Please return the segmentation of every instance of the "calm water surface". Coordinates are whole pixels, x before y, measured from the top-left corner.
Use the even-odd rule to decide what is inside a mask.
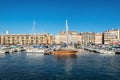
[[[120,55],[108,56],[110,55],[103,55],[91,53],[88,54],[80,53],[76,55],[66,56],[48,55],[37,54],[31,53],[16,53],[14,54],[9,54],[3,55],[5,54],[0,54],[0,80],[120,80]]]

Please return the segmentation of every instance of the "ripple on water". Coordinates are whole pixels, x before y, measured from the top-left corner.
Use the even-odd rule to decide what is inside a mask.
[[[0,79],[3,80],[41,80],[72,80],[70,79],[75,80],[119,80],[120,76],[120,57],[119,55],[109,56],[96,54],[92,53],[86,54],[80,54],[67,56],[53,55],[47,55],[37,54],[31,53],[33,54],[27,53],[18,53],[20,54],[15,53],[15,54],[2,55],[2,57],[0,54]]]

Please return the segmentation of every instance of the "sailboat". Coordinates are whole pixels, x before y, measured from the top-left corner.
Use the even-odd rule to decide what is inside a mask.
[[[33,20],[33,31],[32,29],[33,35],[32,33],[34,40],[34,42],[32,42],[36,45],[30,47],[26,49],[26,52],[31,53],[48,53],[48,49],[44,47],[40,48],[40,46],[37,46],[35,40],[36,42],[36,34],[34,33],[35,31],[34,32],[35,22]]]
[[[68,28],[68,21],[66,19],[66,43],[67,47],[63,49],[61,49],[61,48],[53,51],[52,54],[61,54],[65,55],[70,54],[76,54],[78,51],[73,48],[72,46],[72,49],[68,42],[68,33],[69,35]]]

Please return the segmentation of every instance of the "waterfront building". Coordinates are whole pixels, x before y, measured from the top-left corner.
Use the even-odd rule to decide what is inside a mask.
[[[55,42],[55,36],[51,34],[48,36],[48,43],[50,44],[54,44]]]
[[[59,32],[55,37],[55,42],[56,44],[67,43],[68,41],[68,44],[81,42],[81,35],[74,31],[69,31],[67,36],[65,31],[61,31],[63,32]],[[68,40],[67,41],[67,39],[68,39]]]
[[[116,29],[118,30],[108,30],[104,32],[104,44],[118,44],[120,41],[120,30]]]
[[[3,45],[5,43],[5,39],[3,35],[0,35],[0,45]]]
[[[46,33],[40,34],[8,34],[8,33],[5,35],[1,35],[0,38],[0,43],[3,45],[18,45],[16,44],[25,45],[31,45],[36,44],[34,45],[45,44],[49,44],[53,43],[54,40],[51,39],[54,39],[52,35]]]
[[[82,41],[82,45],[86,45],[90,43],[93,43],[91,44],[95,43],[95,33],[93,32],[84,32],[80,33],[80,34],[82,38],[81,37]]]
[[[104,44],[103,38],[104,39],[103,33],[96,33],[95,36],[95,44]]]

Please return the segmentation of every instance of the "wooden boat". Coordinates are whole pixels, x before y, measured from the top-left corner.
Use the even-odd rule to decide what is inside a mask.
[[[65,49],[60,48],[60,49],[56,50],[53,51],[52,54],[75,54],[79,51],[75,50],[73,47],[72,48],[69,48],[70,46],[68,44],[70,44],[68,43],[69,40],[68,40],[68,34],[70,34],[68,33],[68,21],[66,20],[66,44],[65,45],[66,45]],[[64,45],[64,44],[63,45]]]
[[[53,51],[52,54],[75,54],[79,51],[73,50],[55,50],[57,51]]]

